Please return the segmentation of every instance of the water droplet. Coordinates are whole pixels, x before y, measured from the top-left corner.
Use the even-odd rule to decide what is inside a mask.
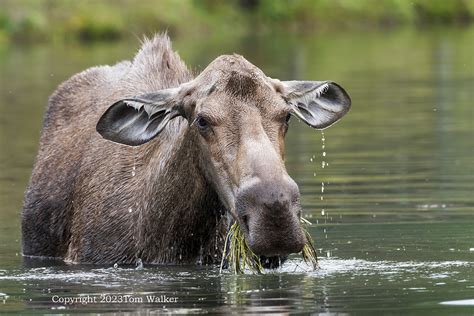
[[[116,262],[113,267],[116,269],[118,268],[118,264]]]
[[[323,217],[325,215],[325,211],[326,210],[322,209],[321,214]]]
[[[136,269],[139,270],[144,268],[144,266],[141,258],[138,258],[136,262]]]
[[[130,214],[132,212],[132,208],[129,208],[128,211]]]
[[[134,176],[136,175],[135,171],[132,171],[131,175],[132,173],[132,176]]]
[[[324,158],[326,156],[326,152],[322,152],[324,153],[322,154]]]

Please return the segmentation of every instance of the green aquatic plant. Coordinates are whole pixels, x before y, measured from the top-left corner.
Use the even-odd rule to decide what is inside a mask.
[[[302,253],[303,260],[307,263],[311,265],[312,265],[313,269],[316,269],[318,265],[317,257],[317,253],[315,249],[313,244],[313,240],[308,230],[307,231],[307,227],[312,225],[312,223],[305,219],[301,217],[300,216],[300,221],[302,225],[304,233],[307,241],[303,248]]]
[[[227,265],[236,274],[244,273],[245,269],[247,268],[255,273],[261,274],[264,269],[259,256],[254,253],[250,248],[246,239],[240,228],[240,225],[236,220],[230,228],[226,238],[220,269],[221,273],[226,259],[227,261]],[[303,248],[301,254],[304,261],[315,269],[317,268],[317,253],[313,245],[313,241],[311,236],[306,227],[313,225],[309,221],[303,218],[299,218],[307,241]]]

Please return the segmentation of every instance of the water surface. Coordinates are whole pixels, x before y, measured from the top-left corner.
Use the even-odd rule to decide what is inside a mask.
[[[283,79],[334,80],[343,85],[353,98],[353,109],[342,121],[321,133],[292,120],[287,141],[287,168],[300,187],[306,217],[315,224],[311,229],[320,257],[320,270],[310,272],[296,256],[279,270],[263,275],[234,276],[226,271],[221,276],[216,266],[175,266],[135,268],[103,266],[70,266],[57,262],[40,261],[26,262],[21,257],[19,224],[22,199],[36,153],[44,108],[48,97],[59,83],[78,71],[97,64],[111,64],[132,56],[139,45],[133,42],[88,45],[16,46],[0,48],[0,231],[0,312],[39,310],[50,313],[133,311],[161,311],[174,313],[229,312],[347,312],[357,314],[403,313],[424,314],[474,314],[474,109],[474,29],[404,30],[368,33],[350,33],[309,36],[274,34],[236,38],[175,38],[174,46],[193,69],[200,70],[219,54],[237,52],[262,68],[269,76]],[[109,294],[129,302],[72,304],[58,302],[58,297],[99,298]],[[178,298],[176,303],[149,303],[146,296]]]

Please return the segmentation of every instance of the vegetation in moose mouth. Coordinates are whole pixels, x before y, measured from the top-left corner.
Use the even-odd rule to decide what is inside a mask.
[[[228,267],[236,274],[244,273],[247,267],[251,271],[259,274],[263,273],[264,268],[261,261],[261,258],[252,251],[249,246],[245,237],[240,228],[240,225],[236,220],[230,228],[226,238],[220,269],[221,274],[226,261]],[[306,227],[312,225],[309,221],[301,217],[300,221],[307,241],[301,252],[302,257],[304,261],[315,269],[317,268],[318,264],[316,251],[314,247],[312,238]]]

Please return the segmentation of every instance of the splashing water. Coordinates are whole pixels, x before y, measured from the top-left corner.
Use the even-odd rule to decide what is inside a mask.
[[[144,268],[144,266],[141,258],[138,258],[136,262],[136,268],[134,269],[139,270],[140,270]]]

